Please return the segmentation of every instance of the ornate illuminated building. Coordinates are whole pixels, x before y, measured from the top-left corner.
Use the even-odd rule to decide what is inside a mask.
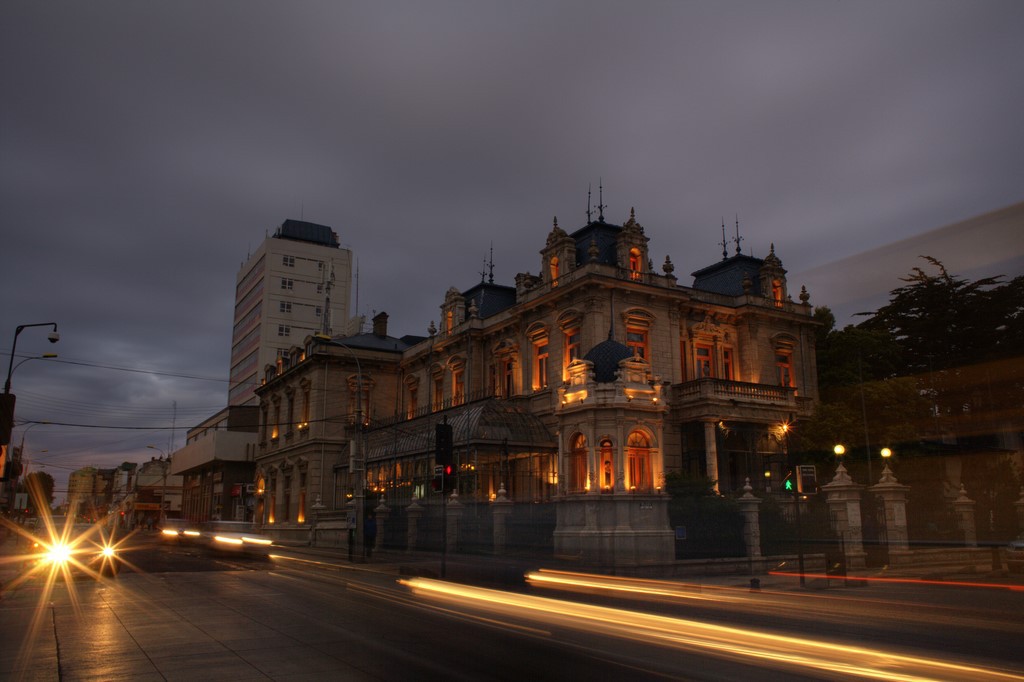
[[[372,333],[346,337],[311,335],[265,371],[265,385],[258,389],[261,413],[256,487],[263,492],[256,519],[279,536],[334,538],[326,529],[347,527],[346,514],[375,508],[387,513],[386,546],[417,543],[409,528],[418,509],[439,510],[441,493],[434,493],[434,427],[443,420],[454,427],[459,546],[490,546],[495,521],[488,509],[509,499],[513,504],[507,542],[540,547],[592,563],[622,567],[671,562],[674,552],[664,489],[666,472],[679,471],[715,479],[722,493],[738,492],[748,478],[755,489],[765,489],[784,469],[782,425],[810,415],[817,397],[813,322],[806,292],[793,302],[782,263],[773,249],[764,259],[742,254],[737,233],[735,253],[693,274],[692,286],[680,286],[667,255],[659,273],[653,269],[646,233],[632,211],[624,225],[607,223],[602,213],[570,235],[555,222],[540,253],[540,274],[517,274],[514,287],[494,283],[493,276],[464,291],[449,288],[441,304],[439,329],[432,324],[427,336],[395,338],[386,334],[386,316],[378,316]],[[440,534],[440,521],[413,527],[425,548]]]

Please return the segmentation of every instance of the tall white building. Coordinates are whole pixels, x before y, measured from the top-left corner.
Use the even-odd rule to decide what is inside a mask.
[[[352,252],[341,247],[337,233],[327,226],[296,220],[286,220],[272,236],[267,238],[242,266],[237,276],[228,405],[259,404],[254,391],[266,365],[275,363],[279,355],[302,342],[305,336],[318,332],[341,334],[357,331],[356,321],[349,319],[352,275]]]

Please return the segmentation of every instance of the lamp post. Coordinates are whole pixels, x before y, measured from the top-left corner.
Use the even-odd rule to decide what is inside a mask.
[[[357,397],[355,413],[356,433],[353,442],[357,453],[351,453],[350,466],[350,473],[355,474],[354,489],[355,513],[355,528],[350,530],[349,556],[351,561],[353,550],[353,545],[362,544],[363,536],[364,497],[365,493],[365,459],[361,440],[363,433],[363,377],[361,369],[361,364],[358,357],[352,348],[340,341],[331,338],[330,343],[343,348],[351,354],[356,364],[357,374]],[[323,480],[321,476],[320,485],[323,489]]]
[[[15,395],[11,393],[11,378],[15,368],[14,360],[18,336],[25,328],[41,326],[52,326],[52,330],[47,339],[52,343],[59,341],[59,336],[56,323],[35,323],[37,324],[21,325],[17,326],[12,344],[9,361],[9,365],[3,392],[0,402],[0,445],[8,445],[10,441],[11,431],[13,427],[15,403]]]

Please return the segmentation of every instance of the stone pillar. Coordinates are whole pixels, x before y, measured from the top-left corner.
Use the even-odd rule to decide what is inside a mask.
[[[1014,504],[1017,514],[1018,529],[1022,535],[1024,532],[1024,486],[1022,486],[1020,492],[1020,497]]]
[[[839,462],[833,481],[821,487],[825,493],[833,529],[841,540],[847,568],[855,570],[863,569],[866,565],[861,518],[861,486],[853,482],[843,464]]]
[[[744,488],[744,495],[737,500],[744,520],[744,540],[748,557],[755,558],[761,557],[759,519],[759,506],[762,500],[752,495],[752,489],[748,476]]]
[[[493,545],[495,554],[504,554],[507,542],[507,521],[509,516],[513,510],[513,503],[506,498],[506,493],[503,483],[499,489],[497,499],[492,503],[493,525]]]
[[[321,497],[319,493],[318,493],[312,506],[312,522],[310,530],[310,546],[317,546],[317,541],[318,527],[320,519],[320,515],[326,510],[326,506],[322,504]]]
[[[719,486],[718,482],[719,478],[718,464],[716,422],[705,422],[704,427],[705,443],[706,465],[707,477],[714,481],[714,489],[715,493],[719,493]]]
[[[411,504],[405,509],[408,517],[407,540],[407,551],[411,552],[417,550],[418,538],[418,527],[419,521],[424,512],[424,508],[418,504],[417,499],[413,498]]]
[[[446,547],[449,552],[454,552],[458,544],[458,537],[460,526],[460,522],[464,507],[458,500],[458,491],[453,491],[447,505],[446,520]]]
[[[960,529],[964,535],[964,544],[968,547],[977,547],[977,537],[975,515],[975,510],[976,502],[967,497],[965,488],[962,483],[959,496],[953,503],[954,509],[957,515]]]
[[[374,510],[377,522],[377,533],[373,549],[377,551],[382,548],[384,540],[385,527],[391,509],[385,504],[383,495],[381,497],[378,505]]]
[[[886,462],[878,484],[874,485],[871,489],[883,502],[887,542],[890,564],[897,565],[901,563],[910,556],[907,518],[906,509],[908,486],[900,484]]]

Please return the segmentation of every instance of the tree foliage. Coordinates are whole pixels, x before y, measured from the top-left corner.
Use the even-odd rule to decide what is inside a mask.
[[[38,514],[43,509],[49,509],[53,502],[55,482],[52,476],[46,472],[31,472],[25,478],[21,486],[25,490],[29,493]]]

